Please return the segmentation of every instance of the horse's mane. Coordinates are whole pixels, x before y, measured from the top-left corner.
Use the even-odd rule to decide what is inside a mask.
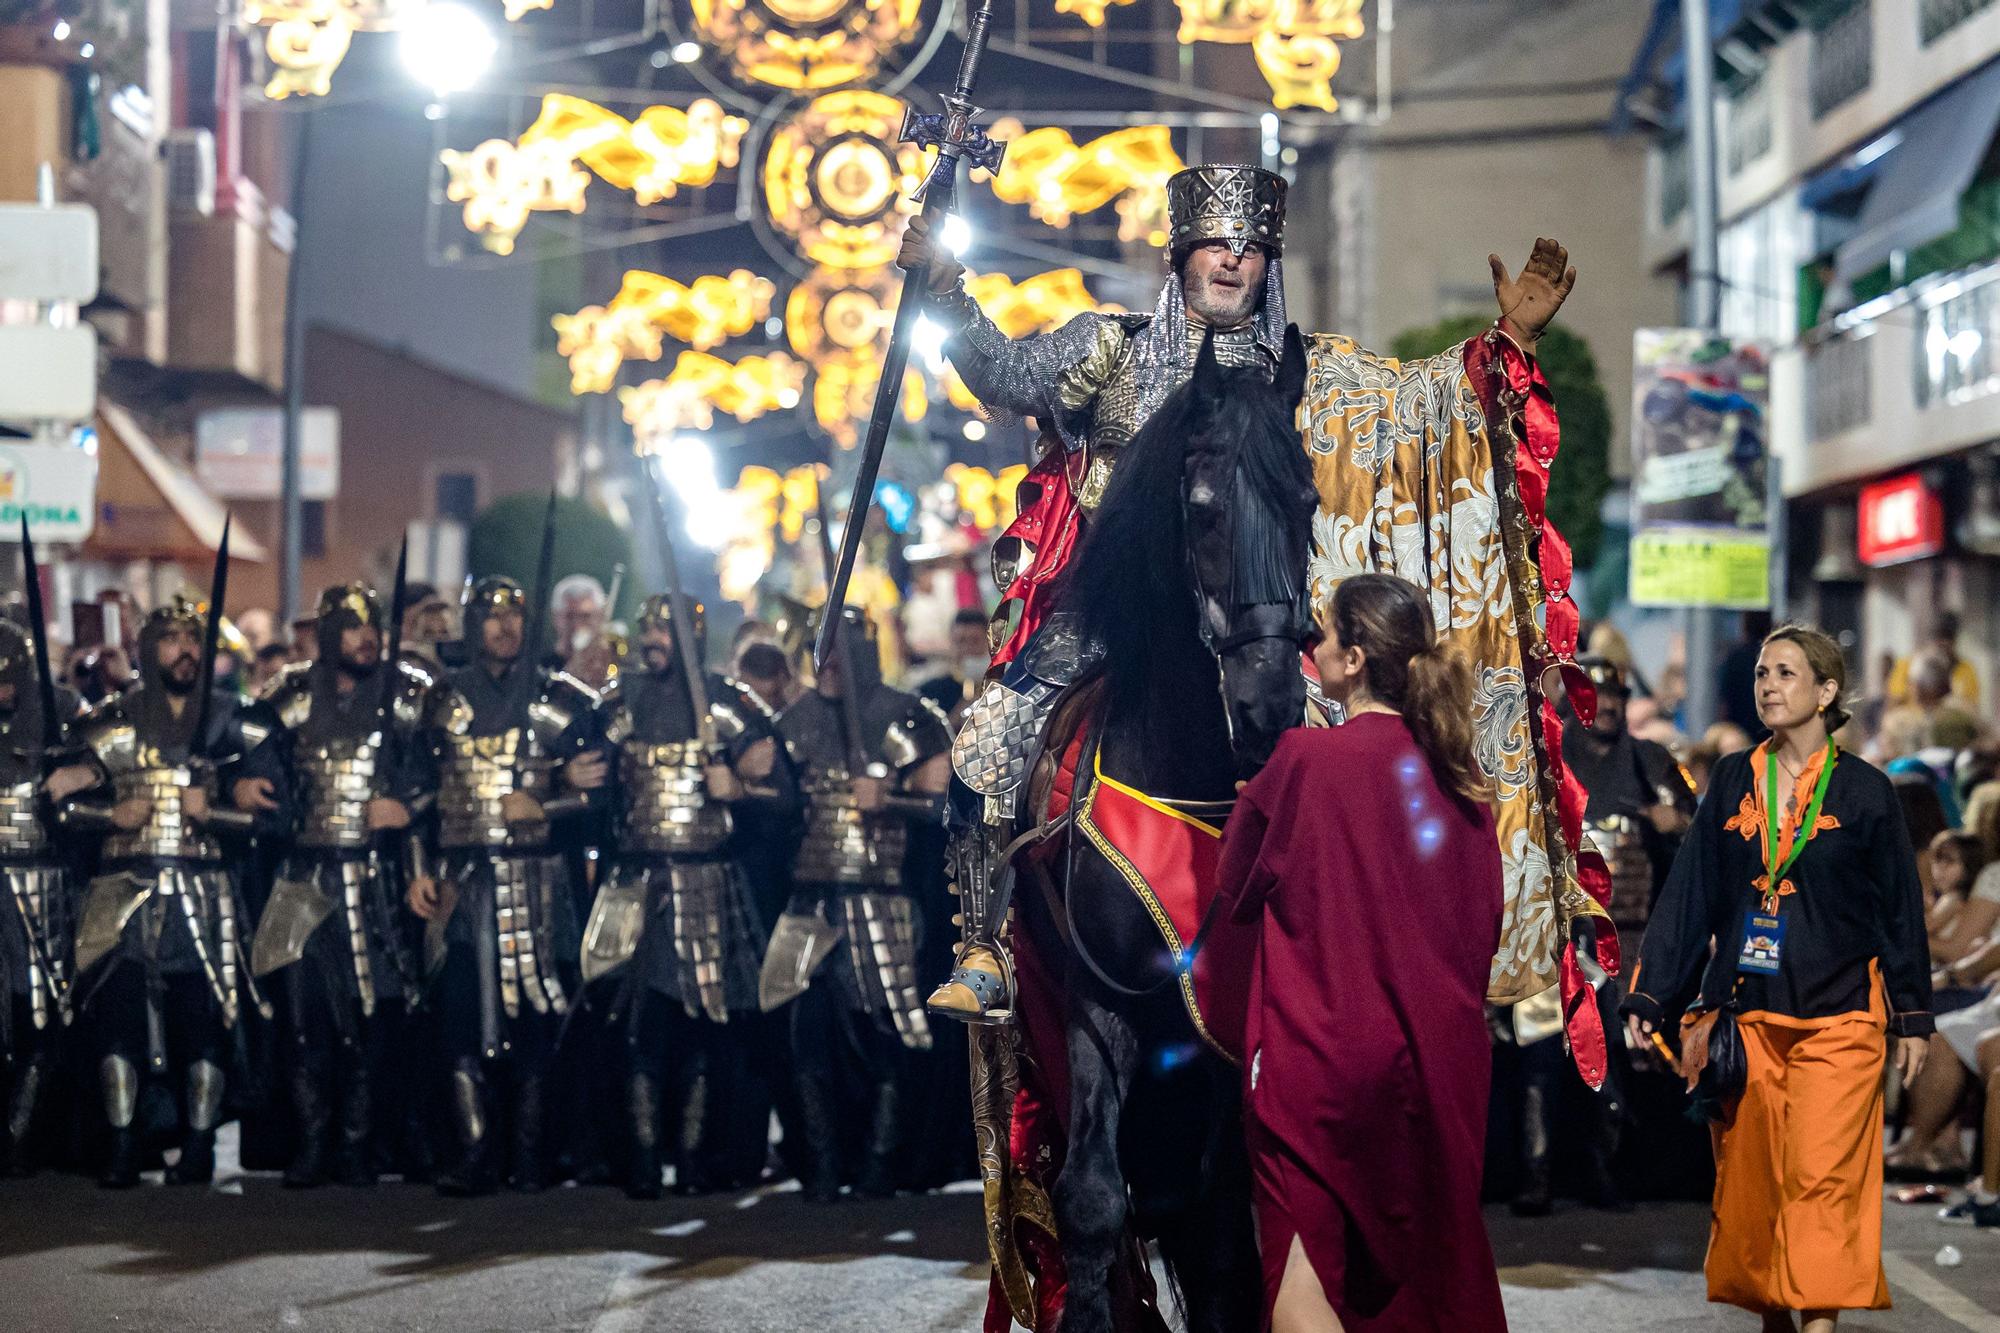
[[[1159,654],[1188,645],[1200,650],[1195,603],[1188,572],[1182,489],[1188,454],[1197,447],[1225,454],[1236,462],[1233,507],[1235,600],[1242,603],[1287,601],[1298,595],[1306,578],[1296,533],[1288,532],[1302,487],[1309,492],[1313,482],[1290,407],[1275,388],[1253,369],[1226,370],[1212,393],[1205,394],[1198,375],[1172,392],[1123,451],[1062,597],[1063,608],[1078,615],[1081,635],[1103,647],[1104,671],[1115,693],[1133,691],[1158,676]]]

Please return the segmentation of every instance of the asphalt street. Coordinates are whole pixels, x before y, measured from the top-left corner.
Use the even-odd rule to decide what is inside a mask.
[[[427,1189],[386,1183],[371,1190],[283,1191],[274,1176],[241,1176],[226,1152],[223,1173],[207,1191],[148,1186],[128,1194],[103,1193],[87,1180],[55,1176],[0,1182],[0,1330],[66,1333],[70,1330],[575,1330],[579,1333],[759,1333],[763,1330],[971,1333],[979,1327],[986,1289],[976,1194],[969,1185],[941,1195],[811,1208],[789,1187],[699,1200],[636,1204],[607,1189],[562,1188],[539,1196],[444,1201]],[[1612,1215],[1573,1207],[1535,1223],[1488,1215],[1514,1330],[1688,1333],[1756,1329],[1754,1319],[1705,1305],[1700,1270],[1705,1208],[1663,1204]],[[1888,1206],[1888,1266],[1897,1308],[1843,1319],[1850,1333],[2000,1333],[2000,1233],[1938,1226],[1926,1208]],[[1958,1246],[1964,1262],[1941,1268],[1934,1256],[1945,1242]]]

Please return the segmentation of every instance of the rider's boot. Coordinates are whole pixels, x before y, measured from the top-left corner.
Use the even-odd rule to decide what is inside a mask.
[[[950,979],[933,991],[926,1007],[934,1015],[972,1023],[1003,1022],[1011,1018],[1013,987],[1012,963],[999,937],[1006,920],[1006,868],[996,865],[991,831],[984,824],[960,832],[954,841],[953,853],[956,866],[954,891],[959,897],[962,941]]]

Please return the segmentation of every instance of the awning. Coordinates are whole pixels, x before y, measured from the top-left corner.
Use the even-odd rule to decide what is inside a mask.
[[[1836,259],[1836,279],[1846,283],[1887,263],[1894,252],[1912,250],[1953,232],[1959,224],[1959,204],[1986,156],[2000,122],[2000,61],[1960,81],[1901,120],[1902,140],[1882,161],[1880,171],[1857,218],[1857,232],[1841,246]]]
[[[188,471],[166,457],[129,412],[115,404],[100,399],[97,421],[99,445],[98,522],[79,553],[86,558],[121,560],[145,559],[211,562],[221,539],[226,513],[223,505],[207,493]],[[262,544],[239,524],[230,530],[231,558],[260,563],[269,558]]]

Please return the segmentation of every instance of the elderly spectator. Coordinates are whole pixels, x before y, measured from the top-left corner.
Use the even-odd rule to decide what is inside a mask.
[[[1927,656],[1942,661],[1945,676],[1945,692],[1958,701],[1962,709],[1975,714],[1979,707],[1981,682],[1976,668],[1958,653],[1956,643],[1960,630],[1960,618],[1956,612],[1944,611],[1937,615],[1930,635],[1918,653],[1897,661],[1889,673],[1886,692],[1891,702],[1899,704],[1918,699],[1919,686],[1915,676],[1916,664]]]

